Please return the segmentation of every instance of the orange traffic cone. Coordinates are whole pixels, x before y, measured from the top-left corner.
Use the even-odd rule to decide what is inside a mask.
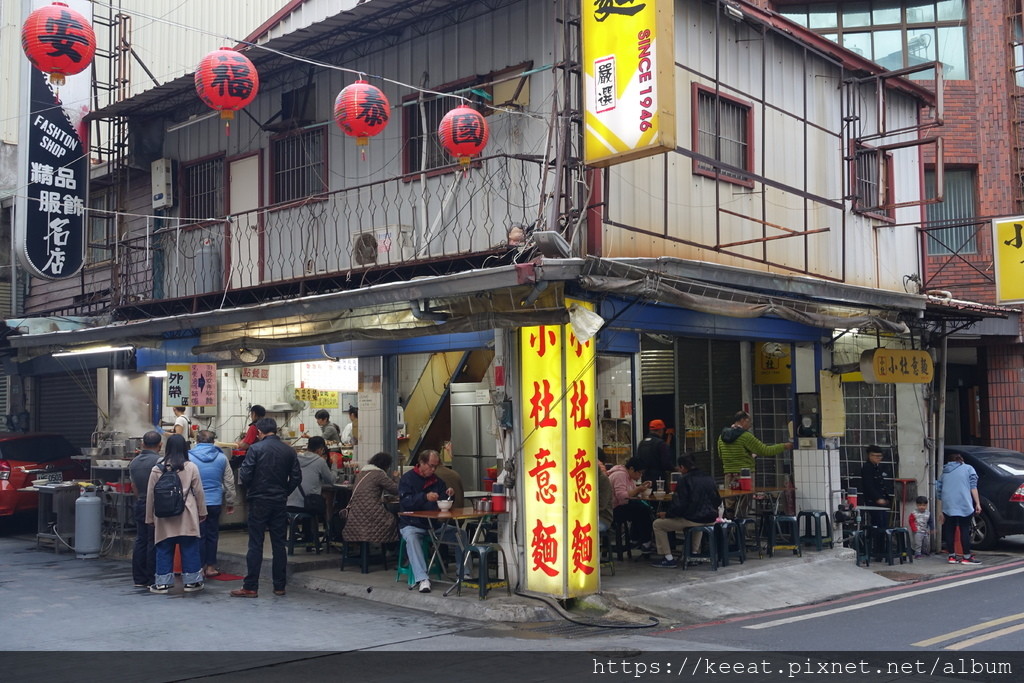
[[[180,550],[180,546],[176,545],[174,551],[173,570],[176,575],[180,575],[182,572],[181,559]]]

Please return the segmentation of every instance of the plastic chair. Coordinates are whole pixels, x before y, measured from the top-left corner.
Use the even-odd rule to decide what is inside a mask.
[[[742,534],[746,552],[756,550],[758,555],[758,559],[762,559],[763,555],[761,541],[762,532],[761,523],[759,519],[755,517],[744,517],[733,520],[740,530]]]
[[[746,555],[746,546],[742,528],[735,521],[728,521],[715,522],[714,526],[720,557],[720,564],[724,567],[728,566],[730,558],[737,558],[741,564],[745,563]]]
[[[610,532],[614,533],[614,543],[610,546],[610,551],[617,554],[617,559],[622,562],[624,554],[632,561],[631,548],[629,537],[630,531],[628,522],[623,521],[621,522],[613,522]]]
[[[396,582],[401,581],[404,575],[407,579],[409,586],[415,585],[415,581],[411,567],[407,555],[405,537],[400,537],[397,561]],[[421,546],[424,558],[427,558],[430,563],[427,568],[428,576],[433,572],[437,578],[443,577],[443,567],[439,565],[440,559],[438,558],[435,562],[432,555],[433,547],[428,537],[424,536],[421,541]]]
[[[311,535],[316,554],[320,554],[321,550],[321,540],[319,528],[319,517],[313,514],[304,512],[288,512],[287,555],[294,555],[294,549],[296,541],[296,536],[299,524],[302,523],[303,529],[303,543],[309,544]]]
[[[477,556],[478,573],[475,580],[467,577],[458,583],[457,594],[461,596],[461,589],[464,584],[469,586],[478,588],[480,599],[485,599],[489,589],[504,586],[511,598],[511,589],[509,584],[507,562],[501,545],[496,543],[487,543],[485,544],[471,545],[466,548],[464,559],[464,566],[468,568],[473,555]],[[493,552],[501,559],[504,579],[490,580],[489,571],[489,558]]]
[[[802,550],[796,516],[788,515],[769,515],[766,520],[768,531],[768,537],[766,550],[768,557],[773,557],[776,550],[792,550],[795,555],[802,556]]]
[[[694,558],[706,558],[710,560],[712,570],[717,571],[719,563],[719,552],[717,539],[714,525],[704,525],[686,528],[683,541],[682,556],[682,566],[685,571],[688,562]],[[702,552],[695,555],[691,552],[692,544],[692,535],[702,531],[707,542],[708,549],[706,553]]]
[[[861,566],[862,561],[865,567],[870,566],[871,548],[870,536],[866,530],[862,529],[852,533],[849,538],[849,547],[855,550],[856,562],[857,566]]]
[[[613,556],[613,547],[611,537],[612,529],[599,533],[599,542],[600,554],[599,565],[600,569],[609,569],[610,575],[614,576],[616,571]]]
[[[800,539],[801,545],[814,545],[817,551],[821,551],[826,543],[830,549],[834,547],[832,533],[831,522],[827,513],[823,511],[813,510],[800,511],[797,517],[801,531]]]

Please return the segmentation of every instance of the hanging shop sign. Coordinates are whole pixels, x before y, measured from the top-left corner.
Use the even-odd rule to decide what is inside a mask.
[[[15,250],[21,263],[31,275],[52,280],[74,277],[83,267],[85,255],[85,221],[88,198],[89,155],[86,116],[89,112],[92,56],[95,41],[88,23],[93,13],[89,2],[72,2],[76,7],[36,2],[33,6],[55,14],[25,27],[32,41],[23,41],[28,58],[23,61],[23,108],[22,144],[18,146],[18,186],[25,190],[18,192],[14,234]]]
[[[569,325],[546,325],[520,329],[521,368],[520,391],[521,398],[526,554],[526,586],[528,590],[562,599],[594,593],[599,589],[599,543],[597,527],[597,448],[594,399],[596,376],[596,340],[578,341]]]
[[[996,288],[997,304],[1013,304],[1024,303],[1024,215],[1018,217],[995,219],[992,225]]]
[[[339,393],[336,391],[329,391],[306,388],[299,388],[294,390],[296,399],[303,401],[308,402],[311,409],[335,409],[339,408]]]
[[[196,364],[170,364],[166,366],[167,373],[165,402],[166,406],[195,407],[217,405],[217,387],[216,364],[210,363],[198,363]]]
[[[933,365],[931,357],[926,351],[878,348],[862,352],[860,360],[860,367],[863,380],[868,383],[930,383],[933,378]]]
[[[758,385],[781,384],[790,384],[792,380],[792,372],[791,345],[775,342],[755,343],[755,353],[756,363],[754,373],[754,383]]]
[[[584,3],[582,17],[585,113],[584,162],[596,166],[606,166],[675,149],[674,92],[674,3],[670,0],[619,0],[615,2]]]

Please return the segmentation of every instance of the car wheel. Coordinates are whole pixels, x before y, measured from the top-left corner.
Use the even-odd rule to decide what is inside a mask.
[[[979,515],[975,515],[972,520],[972,534],[971,539],[972,547],[982,550],[990,550],[994,548],[998,540],[995,528],[990,519],[987,513],[983,512]]]

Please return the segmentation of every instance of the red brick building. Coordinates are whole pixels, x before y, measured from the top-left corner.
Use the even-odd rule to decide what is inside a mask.
[[[901,227],[920,231],[922,248],[920,283],[906,283],[923,291],[948,292],[952,299],[996,304],[995,270],[991,224],[992,218],[1024,215],[1024,18],[1021,0],[847,0],[825,2],[801,0],[752,0],[752,4],[772,10],[892,70],[936,60],[943,64],[944,125],[924,133],[942,136],[944,145],[944,202],[921,207],[921,224]],[[950,372],[947,387],[946,443],[981,443],[1024,451],[1024,352],[1017,315],[1006,321],[988,321],[949,336]],[[936,166],[934,148],[922,147],[926,168],[924,179],[930,198],[935,196]],[[934,85],[934,71],[911,74],[910,78]]]

